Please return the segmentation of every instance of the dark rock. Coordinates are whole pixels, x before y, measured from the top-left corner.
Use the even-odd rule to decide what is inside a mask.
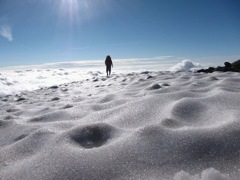
[[[236,61],[231,64],[232,63],[226,62],[224,63],[224,67],[220,66],[216,67],[217,68],[210,67],[207,69],[201,69],[196,72],[198,72],[211,73],[215,71],[226,72],[240,72],[240,59]]]
[[[149,71],[143,71],[145,72],[141,72],[140,74],[149,74]]]
[[[25,98],[21,97],[17,98],[14,100],[17,102],[21,101],[26,100]]]
[[[166,86],[171,86],[167,83],[164,83],[161,85]]]
[[[156,84],[152,85],[152,86],[147,89],[149,90],[153,90],[160,89],[162,87],[158,84]]]
[[[200,73],[202,72],[206,73],[210,73],[214,72],[215,69],[212,67],[207,68],[209,69],[201,69],[196,72]]]
[[[133,76],[135,74],[133,73],[128,73],[127,76]]]
[[[198,72],[196,73],[203,73],[201,72],[206,73],[206,70],[205,69],[201,69],[196,71]]]
[[[56,86],[52,86],[48,88],[50,89],[57,89],[59,87],[55,85]]]
[[[64,106],[63,109],[73,108],[72,107],[74,106],[72,105],[68,104]]]
[[[56,101],[60,99],[59,97],[55,97],[50,101]]]
[[[209,67],[208,70],[209,73],[215,72],[214,71],[215,68],[213,67]]]
[[[240,72],[240,67],[235,67],[231,68],[231,71],[234,72]]]
[[[216,71],[225,71],[225,68],[220,66],[219,65],[216,69]]]
[[[240,68],[240,59],[232,63],[232,67],[234,68],[238,68],[236,67]]]
[[[61,89],[63,92],[67,92],[69,90],[67,88],[63,88]]]
[[[228,62],[226,62],[224,64],[226,69],[227,68],[231,68],[232,66],[232,64]]]

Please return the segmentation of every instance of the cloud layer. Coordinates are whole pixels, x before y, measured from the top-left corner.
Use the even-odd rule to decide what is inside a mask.
[[[6,25],[2,25],[0,28],[0,35],[7,39],[7,40],[11,42],[12,41],[13,41],[12,33],[11,28],[10,26]]]

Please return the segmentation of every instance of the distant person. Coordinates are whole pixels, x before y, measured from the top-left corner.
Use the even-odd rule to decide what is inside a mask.
[[[112,75],[111,74],[111,67],[113,67],[113,65],[111,57],[108,55],[106,58],[105,62],[106,68],[107,77],[108,76]]]

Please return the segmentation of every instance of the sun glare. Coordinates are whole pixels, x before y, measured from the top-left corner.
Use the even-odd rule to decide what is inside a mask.
[[[67,19],[71,21],[71,22],[78,19],[79,13],[79,5],[80,5],[78,0],[61,0],[60,5],[60,12],[62,15],[63,16],[69,18]]]
[[[50,0],[48,1],[52,2],[54,8],[57,8],[58,14],[61,22],[65,23],[78,24],[82,22],[83,21],[94,19],[94,18],[99,16],[102,12],[105,12],[109,10],[112,3],[110,0],[103,0],[99,1],[93,0]]]
[[[60,0],[59,7],[59,11],[61,18],[66,20],[71,23],[76,22],[78,22],[84,19],[88,18],[93,15],[92,14],[91,10],[93,10],[93,5],[97,4],[92,2],[91,0]]]

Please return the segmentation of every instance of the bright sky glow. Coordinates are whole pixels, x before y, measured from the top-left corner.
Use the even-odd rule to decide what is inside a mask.
[[[203,0],[199,1],[185,0],[130,0],[45,0],[0,0],[0,66],[5,66],[31,64],[38,64],[50,62],[104,59],[108,53],[115,59],[138,58],[149,58],[163,56],[172,56],[184,59],[190,59],[194,61],[213,61],[221,64],[225,61],[233,61],[240,58],[239,48],[240,49],[240,0]]]
[[[72,24],[73,23],[78,23],[80,19],[81,16],[82,18],[87,11],[88,10],[90,10],[90,5],[88,1],[86,0],[80,0],[82,1],[76,0],[60,0],[59,7],[59,14],[62,19],[66,20]]]
[[[71,21],[72,20],[73,20],[76,15],[77,18],[79,9],[79,2],[81,1],[75,0],[61,0],[60,9],[60,11],[64,13],[63,15],[69,17]]]

